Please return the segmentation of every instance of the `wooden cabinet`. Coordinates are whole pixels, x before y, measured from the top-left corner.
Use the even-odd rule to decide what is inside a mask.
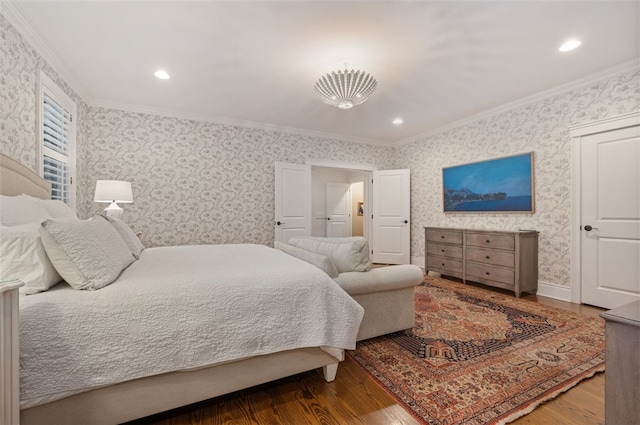
[[[605,339],[606,343],[605,360],[605,422],[612,425],[621,424],[637,424],[640,419],[640,384],[640,356],[637,351],[640,346],[640,300],[606,312],[600,315],[605,319]]]
[[[518,298],[522,292],[536,293],[537,289],[538,273],[538,250],[537,245],[538,235],[537,231],[521,231],[517,232],[425,227],[425,270],[437,272],[443,275],[459,278],[466,282],[467,280],[514,291]]]
[[[463,279],[463,231],[454,229],[426,228],[426,238],[428,242],[426,246],[426,270],[431,270],[446,275],[456,277]]]

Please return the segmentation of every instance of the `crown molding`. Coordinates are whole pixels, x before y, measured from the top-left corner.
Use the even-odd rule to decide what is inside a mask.
[[[96,107],[119,110],[129,112],[168,117],[224,125],[255,129],[258,130],[282,132],[295,135],[313,137],[318,137],[335,141],[355,143],[388,147],[392,145],[381,140],[352,137],[331,133],[322,132],[278,125],[235,119],[224,117],[219,117],[203,114],[187,113],[170,109],[149,107],[116,102],[98,98],[93,100],[90,104],[91,107]]]
[[[53,69],[89,106],[184,119],[268,131],[282,132],[301,136],[316,137],[343,142],[347,142],[395,148],[400,147],[455,128],[512,110],[611,78],[624,73],[640,69],[640,57],[591,75],[482,112],[404,139],[388,142],[376,139],[361,138],[264,123],[198,114],[186,113],[174,110],[132,105],[94,98],[86,88],[77,78],[54,48],[49,44],[41,33],[26,16],[17,0],[0,0],[0,12],[9,22]]]
[[[512,110],[587,86],[631,71],[640,70],[640,57],[639,57],[588,76],[526,97],[479,113],[411,137],[393,142],[392,147],[400,147],[428,137],[497,115]]]
[[[25,15],[18,1],[12,0],[2,0],[0,3],[0,12],[7,20],[21,35],[26,41],[48,64],[76,93],[84,102],[89,103],[91,96],[87,89],[77,78],[54,48],[50,45],[42,34]]]
[[[276,131],[303,136],[317,137],[339,141],[389,147],[389,143],[379,140],[344,136],[337,134],[313,131],[296,128],[221,117],[213,117],[201,114],[190,114],[172,110],[125,104],[101,99],[97,99],[90,95],[89,91],[78,80],[55,49],[50,45],[42,34],[25,15],[18,2],[14,0],[0,0],[0,12],[6,19],[67,84],[90,106],[101,107],[126,111],[213,123],[232,126],[237,126],[268,131]]]

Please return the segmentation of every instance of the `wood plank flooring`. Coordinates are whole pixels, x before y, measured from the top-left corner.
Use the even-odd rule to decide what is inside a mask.
[[[420,424],[389,395],[363,372],[359,366],[348,360],[340,364],[336,381],[327,384],[319,371],[312,371],[167,412],[130,423],[133,424],[176,425],[236,425],[253,424],[294,425],[311,424],[334,425],[351,424],[374,425],[413,425]],[[604,372],[580,383],[569,391],[542,405],[529,414],[511,423],[518,425],[604,425]],[[522,298],[595,317],[605,310],[589,306],[573,304],[538,296],[526,294]]]

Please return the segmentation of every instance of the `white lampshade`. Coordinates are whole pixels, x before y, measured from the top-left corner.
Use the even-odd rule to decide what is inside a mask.
[[[113,202],[132,203],[133,199],[131,183],[126,181],[110,180],[98,180],[96,183],[96,187],[94,197],[94,202],[100,202],[109,203]]]
[[[122,209],[117,204],[117,202],[126,203],[132,203],[133,199],[131,183],[126,181],[110,180],[97,180],[94,197],[94,202],[110,203],[110,205],[104,210],[107,211],[107,215],[122,216]]]

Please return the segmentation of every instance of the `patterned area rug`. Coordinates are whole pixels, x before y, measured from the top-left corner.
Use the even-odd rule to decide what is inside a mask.
[[[505,424],[531,411],[540,404],[567,390],[582,380],[604,370],[604,320],[578,314],[447,280],[427,276],[423,285],[416,288],[416,324],[413,335],[398,333],[361,342],[347,354],[422,423],[431,425],[480,424]]]

